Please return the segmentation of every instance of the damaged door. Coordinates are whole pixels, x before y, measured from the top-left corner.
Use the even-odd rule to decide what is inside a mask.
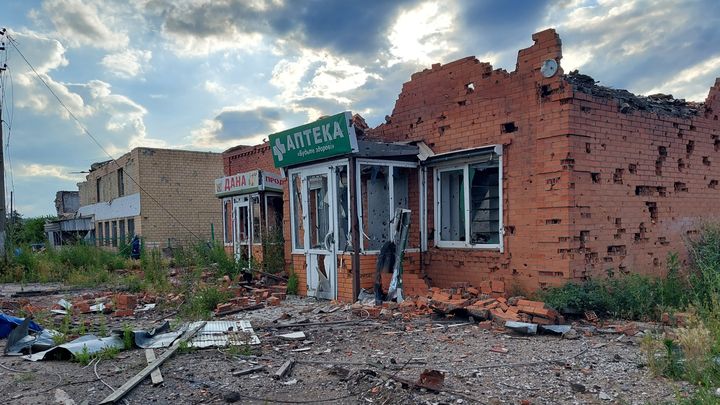
[[[333,217],[334,196],[332,192],[330,170],[324,168],[307,173],[306,177],[304,198],[307,211],[305,228],[309,239],[307,255],[306,254],[307,265],[308,295],[328,299],[334,299],[336,295],[336,287],[337,277],[335,239]]]
[[[249,202],[246,196],[234,198],[235,229],[234,250],[235,260],[249,266],[250,256],[251,252],[250,247],[251,235],[250,237],[251,225],[251,220]]]

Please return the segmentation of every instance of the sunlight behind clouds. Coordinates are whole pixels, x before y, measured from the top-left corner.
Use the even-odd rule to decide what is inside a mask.
[[[443,59],[444,56],[458,50],[455,46],[447,41],[447,37],[453,32],[454,8],[453,2],[427,1],[410,10],[401,13],[392,28],[388,37],[391,44],[390,53],[392,57],[386,62],[389,67],[401,62],[414,62],[424,65],[428,65]]]

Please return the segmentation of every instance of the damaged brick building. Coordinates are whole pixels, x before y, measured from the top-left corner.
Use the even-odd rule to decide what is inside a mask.
[[[368,132],[369,137],[386,141],[423,141],[437,154],[468,150],[487,145],[502,146],[500,185],[501,211],[499,230],[502,242],[498,249],[439,247],[437,209],[444,199],[433,197],[440,177],[427,180],[427,234],[431,239],[422,255],[422,269],[434,286],[466,281],[501,293],[515,285],[528,289],[561,284],[573,279],[621,273],[663,274],[667,253],[686,251],[683,238],[696,232],[700,221],[719,214],[716,201],[720,195],[720,78],[716,81],[704,103],[692,103],[662,95],[645,97],[596,85],[593,79],[575,72],[564,75],[561,66],[561,40],[552,29],[533,34],[534,46],[519,51],[516,70],[509,73],[469,57],[414,74],[405,85],[386,123]]]
[[[563,284],[569,281],[621,273],[664,274],[667,255],[676,252],[686,257],[685,238],[696,233],[701,221],[719,213],[714,202],[720,195],[720,79],[716,81],[704,103],[687,102],[659,94],[645,97],[597,85],[588,75],[563,72],[561,42],[554,29],[533,34],[533,45],[518,52],[517,67],[512,73],[468,57],[416,73],[403,86],[392,113],[381,126],[369,129],[360,116],[345,112],[272,135],[269,143],[225,154],[226,175],[241,171],[240,167],[228,170],[233,158],[246,170],[268,170],[271,157],[283,175],[283,216],[286,264],[299,276],[301,294],[352,302],[361,288],[372,288],[382,245],[398,234],[392,222],[397,209],[411,211],[403,278],[406,290],[425,291],[428,286],[448,287],[455,282],[468,282],[486,293],[502,294]]]

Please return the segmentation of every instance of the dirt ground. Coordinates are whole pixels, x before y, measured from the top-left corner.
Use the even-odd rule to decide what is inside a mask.
[[[583,334],[572,340],[547,335],[521,336],[502,329],[485,330],[466,320],[429,315],[404,320],[398,313],[388,318],[369,318],[364,314],[353,314],[349,306],[311,299],[290,297],[281,304],[227,316],[224,320],[249,319],[261,341],[250,353],[245,349],[212,348],[177,352],[159,367],[165,382],[153,387],[149,377],[128,394],[120,403],[139,404],[247,403],[416,404],[509,403],[520,404],[645,404],[670,403],[691,389],[685,384],[651,376],[640,348],[640,337],[629,337],[622,334]],[[4,403],[23,404],[50,403],[73,404],[96,404],[147,365],[143,350],[128,350],[111,359],[94,362],[87,366],[68,361],[31,362],[18,357],[0,357],[0,389]],[[25,290],[45,289],[49,294],[22,298],[9,298],[20,286],[0,285],[0,299],[5,313],[16,314],[17,300],[46,308],[61,298],[68,299],[87,291],[63,292],[60,285],[25,286]],[[177,325],[171,308],[157,308],[134,317],[116,318],[101,314],[87,315],[94,325],[104,316],[110,329],[119,329],[125,322],[136,328],[150,328],[167,318]],[[441,371],[445,382],[438,392],[415,386],[420,375],[425,369]],[[272,375],[290,358],[296,363],[287,376],[275,380]],[[305,332],[305,339],[288,341],[277,336],[294,331]],[[258,365],[265,366],[263,371],[242,375],[232,375]],[[159,357],[164,349],[155,351]]]

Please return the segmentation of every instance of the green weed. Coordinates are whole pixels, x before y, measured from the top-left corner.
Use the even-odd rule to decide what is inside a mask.
[[[127,350],[132,349],[134,344],[134,338],[132,329],[129,324],[124,324],[123,329],[123,339],[124,349]]]
[[[298,291],[299,281],[297,274],[291,268],[289,275],[287,283],[287,294],[294,295],[296,295]]]
[[[186,303],[181,311],[181,315],[185,318],[190,319],[206,319],[210,317],[212,312],[218,304],[224,302],[232,297],[228,291],[221,291],[214,287],[205,287],[200,289],[190,296],[189,301]]]

